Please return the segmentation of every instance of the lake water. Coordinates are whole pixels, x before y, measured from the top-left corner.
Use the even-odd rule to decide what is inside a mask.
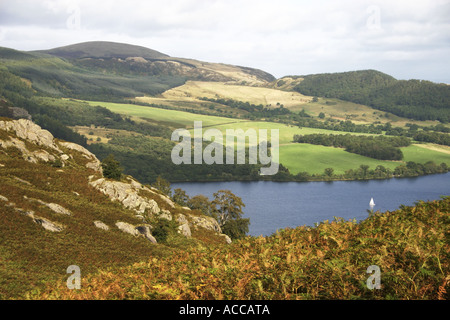
[[[410,178],[404,178],[384,180],[355,181],[311,182],[270,182],[266,181],[250,182],[222,182],[192,183],[178,183],[172,184],[172,189],[180,188],[186,191],[189,196],[202,194],[213,200],[213,193],[223,189],[231,190],[234,194],[242,198],[245,205],[243,218],[250,218],[249,235],[257,236],[261,235],[268,236],[280,229],[305,225],[312,226],[317,222],[328,220],[332,221],[334,216],[341,217],[346,220],[355,218],[359,221],[368,217],[369,203],[372,196],[375,203],[374,211],[392,211],[398,209],[400,205],[413,205],[420,200],[437,200],[443,195],[450,195],[450,173]]]

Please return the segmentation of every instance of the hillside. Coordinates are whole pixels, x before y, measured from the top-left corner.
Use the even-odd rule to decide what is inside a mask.
[[[448,243],[450,198],[427,203],[421,202],[414,207],[402,207],[395,212],[371,213],[367,219],[358,223],[337,218],[333,222],[325,221],[315,226],[281,230],[269,237],[247,237],[232,242],[222,234],[215,220],[200,213],[177,205],[155,188],[143,185],[129,175],[118,181],[102,178],[102,166],[95,156],[81,146],[56,139],[47,131],[27,120],[12,120],[0,118],[0,299],[257,299],[448,299],[450,290],[450,249]],[[80,267],[82,276],[80,290],[67,289],[67,268],[74,265]],[[368,265],[381,268],[381,290],[370,290],[366,284]],[[168,231],[168,236],[163,239],[161,229]]]
[[[64,276],[68,266],[77,264],[86,275],[101,268],[124,266],[152,257],[163,258],[176,247],[202,246],[208,243],[227,243],[231,240],[222,233],[218,224],[213,218],[205,216],[198,211],[177,205],[169,198],[153,187],[142,184],[129,175],[118,181],[103,178],[101,162],[91,153],[81,146],[54,138],[51,133],[28,120],[12,120],[0,117],[0,299],[23,297],[24,292],[41,287],[44,281],[53,282]]]
[[[81,299],[180,300],[352,300],[356,299],[383,300],[448,300],[450,296],[450,247],[445,238],[449,231],[449,221],[450,197],[444,200],[427,203],[418,203],[416,207],[403,207],[397,211],[383,213],[377,212],[361,223],[339,219],[324,222],[313,228],[303,227],[282,230],[269,237],[249,237],[226,246],[215,246],[206,250],[193,247],[186,251],[174,251],[169,259],[151,258],[127,267],[113,268],[88,276],[80,290],[68,290],[63,281],[58,284],[49,283],[44,291],[31,293],[27,298],[36,299]],[[376,266],[380,272],[380,287],[371,290],[368,286],[375,283],[371,279]]]
[[[442,122],[450,122],[450,86],[422,80],[397,80],[391,76],[375,70],[362,70],[350,72],[321,74],[301,76],[302,80],[295,85],[293,89],[298,92],[307,95],[331,98],[336,98],[366,105],[382,111],[390,112],[399,116],[420,120],[438,120]]]
[[[67,59],[78,66],[108,73],[135,74],[151,76],[177,76],[192,80],[213,81],[244,81],[248,83],[260,84],[272,81],[276,78],[268,73],[257,69],[230,65],[218,63],[213,63],[183,58],[175,58],[151,49],[133,45],[120,43],[100,41],[94,41],[46,50],[38,51],[40,52]]]

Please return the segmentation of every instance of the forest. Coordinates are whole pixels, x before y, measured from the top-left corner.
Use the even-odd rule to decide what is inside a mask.
[[[364,70],[351,72],[319,74],[303,76],[303,80],[293,90],[305,95],[340,99],[369,106],[382,111],[389,112],[399,116],[419,120],[438,120],[447,124],[450,120],[450,106],[448,102],[450,99],[450,86],[421,80],[397,80],[390,76],[375,70]]]

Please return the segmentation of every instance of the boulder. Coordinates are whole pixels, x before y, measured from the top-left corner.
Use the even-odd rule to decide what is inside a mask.
[[[129,223],[119,221],[119,222],[116,223],[116,226],[122,231],[126,233],[130,234],[134,236],[142,236],[148,240],[153,243],[157,243],[156,239],[152,236],[150,231],[150,227],[146,225],[142,226],[135,226]]]
[[[34,211],[28,211],[18,208],[13,208],[19,213],[31,218],[36,224],[40,225],[45,229],[52,232],[61,232],[64,228],[61,224],[53,222],[45,218],[35,215]]]
[[[58,214],[69,215],[69,216],[73,214],[68,210],[60,205],[55,203],[48,203],[43,201],[39,199],[28,198],[27,196],[24,196],[24,198],[30,200],[30,201],[34,201],[46,206],[56,213]]]
[[[160,208],[155,200],[146,198],[139,195],[140,188],[136,184],[120,182],[121,181],[113,181],[102,178],[88,183],[101,192],[106,195],[113,201],[117,201],[123,204],[125,208],[133,210],[139,214],[149,213],[150,215],[155,214],[160,212]]]
[[[176,218],[176,222],[177,221],[179,225],[178,228],[178,232],[183,235],[187,237],[191,237],[192,236],[188,221],[185,215],[181,214],[178,214]]]
[[[99,220],[95,221],[94,220],[94,224],[97,228],[107,231],[109,230],[109,226],[108,226],[104,223],[101,221],[97,221]]]
[[[214,218],[207,216],[191,216],[191,223],[194,227],[198,227],[205,228],[205,229],[213,231],[220,234],[222,233],[221,229],[218,223]]]

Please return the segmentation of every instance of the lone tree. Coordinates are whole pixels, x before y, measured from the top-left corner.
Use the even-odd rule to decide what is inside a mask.
[[[174,202],[182,206],[187,206],[189,200],[189,196],[187,195],[185,191],[180,188],[179,188],[174,189],[174,190],[172,198]]]
[[[159,175],[156,179],[156,181],[151,185],[160,191],[165,195],[169,197],[173,196],[172,195],[172,191],[171,186],[169,181],[165,179],[160,176]]]
[[[196,210],[200,210],[203,214],[210,216],[213,216],[214,209],[212,204],[208,197],[204,196],[206,195],[199,194],[199,195],[194,196],[188,200],[187,205],[187,206],[193,210],[198,209]]]
[[[214,210],[213,214],[222,229],[222,232],[235,239],[244,237],[248,231],[249,219],[242,219],[243,212],[242,209],[245,205],[240,197],[236,196],[229,190],[220,190],[212,195],[215,197],[212,203]]]
[[[101,163],[101,164],[103,171],[103,177],[108,178],[116,180],[120,180],[121,178],[123,169],[122,168],[119,161],[115,160],[114,156],[110,153]]]

